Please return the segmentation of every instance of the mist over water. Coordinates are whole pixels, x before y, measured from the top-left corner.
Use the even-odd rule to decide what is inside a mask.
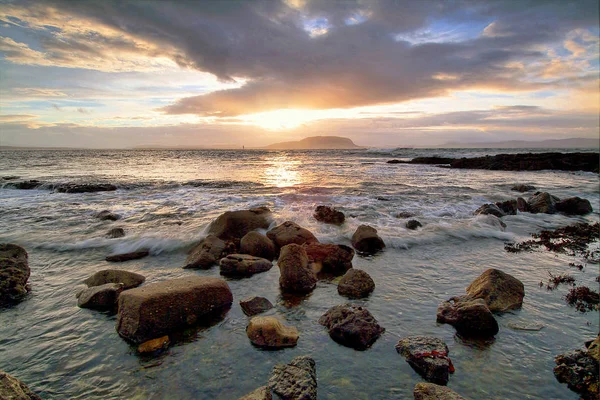
[[[588,264],[582,272],[567,265],[582,260],[543,251],[515,254],[505,252],[504,242],[527,239],[530,233],[580,222],[599,221],[598,175],[593,173],[549,171],[521,172],[446,169],[430,165],[386,164],[387,159],[409,159],[420,156],[468,157],[524,150],[434,149],[378,149],[354,151],[175,151],[41,150],[0,152],[0,175],[40,180],[45,184],[34,190],[15,190],[0,180],[0,241],[22,245],[29,253],[32,291],[24,302],[0,311],[0,368],[21,379],[45,399],[104,399],[108,398],[171,399],[235,399],[266,383],[274,365],[308,353],[317,363],[319,399],[411,399],[413,386],[422,380],[393,348],[401,336],[434,335],[447,342],[456,371],[447,386],[469,399],[577,399],[577,395],[556,381],[552,372],[554,355],[578,348],[599,332],[598,312],[582,314],[564,304],[565,286],[550,292],[538,286],[548,275],[569,272],[579,284],[598,290],[598,265]],[[320,281],[314,292],[298,304],[292,304],[278,291],[279,268],[244,279],[227,280],[235,299],[231,310],[219,324],[194,332],[157,358],[142,357],[115,332],[116,315],[77,308],[75,296],[84,279],[101,269],[120,268],[146,275],[148,283],[189,275],[220,276],[217,265],[208,271],[182,270],[187,249],[203,237],[206,226],[222,212],[266,205],[273,211],[276,225],[289,219],[312,231],[321,242],[350,245],[350,237],[360,223],[375,226],[387,245],[386,251],[370,257],[354,256],[353,265],[370,273],[377,289],[368,299],[354,302],[366,306],[386,331],[370,350],[359,352],[336,344],[316,321],[329,307],[349,301],[338,295],[336,282]],[[526,295],[522,309],[497,316],[500,330],[494,341],[486,343],[464,342],[451,326],[435,324],[438,303],[463,292],[470,282],[487,268],[499,268],[524,282]],[[516,183],[531,184],[560,198],[577,196],[590,200],[595,213],[582,217],[523,213],[502,218],[508,227],[504,230],[472,214],[481,204],[529,196],[509,190]],[[277,306],[268,313],[299,329],[298,347],[277,351],[265,351],[252,347],[244,331],[248,320],[237,302],[251,295],[265,296]],[[66,183],[114,183],[117,191],[79,194],[53,192],[54,185]],[[315,206],[332,204],[347,215],[342,227],[318,223],[312,216]],[[149,248],[150,257],[121,264],[108,264],[105,255],[142,249]],[[397,218],[400,212],[412,213],[424,226],[414,232],[405,228],[406,218]],[[119,221],[99,221],[93,214],[107,209],[122,216]],[[540,332],[517,331],[508,324],[544,324]],[[103,237],[112,227],[124,227],[127,236],[116,240]]]

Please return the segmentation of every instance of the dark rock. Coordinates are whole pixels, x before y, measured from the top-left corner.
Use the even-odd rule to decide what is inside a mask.
[[[100,271],[85,280],[84,283],[89,287],[100,286],[109,283],[119,283],[123,285],[123,290],[131,289],[140,285],[145,281],[145,276],[128,271],[109,269]]]
[[[500,209],[497,205],[493,204],[484,204],[476,210],[475,210],[473,214],[476,215],[493,215],[499,218],[500,218],[506,215],[505,212]]]
[[[120,217],[120,216],[108,210],[104,210],[100,212],[96,214],[95,213],[95,218],[97,218],[101,220],[106,220],[115,221],[121,218]]]
[[[298,332],[296,328],[283,325],[276,317],[264,317],[258,316],[251,319],[246,329],[246,334],[253,344],[260,347],[271,348],[275,348],[292,347],[296,346],[299,336]]]
[[[295,357],[289,364],[279,364],[274,367],[272,374],[268,382],[268,387],[283,400],[317,400],[317,379],[315,363],[313,359],[307,356]]]
[[[556,203],[560,201],[560,199],[545,192],[537,192],[528,200],[529,210],[532,213],[540,213],[553,214],[557,212],[556,207]]]
[[[581,399],[586,400],[597,400],[599,395],[599,362],[591,356],[586,348],[583,350],[577,350],[556,356],[554,361],[557,365],[553,370],[557,380],[562,383],[566,383],[571,390],[581,395]]]
[[[467,287],[466,291],[470,297],[475,299],[479,298],[484,300],[490,311],[495,312],[501,312],[521,308],[525,293],[523,283],[519,280],[511,275],[496,269],[488,269],[477,278]]]
[[[455,158],[441,157],[437,156],[434,156],[430,157],[417,157],[412,159],[409,163],[412,164],[423,164],[436,165],[449,164],[456,160]]]
[[[125,236],[125,232],[124,229],[119,227],[120,228],[113,228],[107,232],[106,237],[111,238],[118,238],[123,237]]]
[[[345,219],[345,215],[341,212],[332,207],[331,207],[321,205],[316,207],[315,212],[313,215],[316,220],[327,223],[334,224],[340,224],[344,223]]]
[[[242,309],[244,313],[248,316],[253,316],[262,313],[271,309],[275,306],[271,303],[267,298],[261,297],[254,296],[254,297],[244,299],[239,302]]]
[[[472,299],[465,296],[452,298],[448,301],[442,303],[437,310],[437,322],[442,323],[447,323],[453,325],[459,334],[464,337],[479,337],[484,338],[491,337],[498,333],[499,329],[497,322],[483,299]]]
[[[517,210],[521,212],[529,212],[530,210],[529,205],[526,200],[521,197],[520,197],[518,198],[517,199]]]
[[[369,274],[361,270],[353,268],[347,271],[338,284],[338,294],[351,298],[360,298],[367,297],[375,288],[375,284]]]
[[[345,346],[353,348],[357,350],[365,350],[373,344],[385,330],[377,322],[377,321],[366,308],[346,304],[332,307],[319,319],[319,324],[327,327],[331,338],[335,341]]]
[[[274,228],[267,232],[267,237],[273,241],[275,245],[281,248],[289,244],[296,244],[301,245],[305,243],[309,243],[318,242],[317,238],[308,230],[291,221],[287,221],[282,224]]]
[[[279,256],[278,263],[280,270],[280,279],[279,281],[281,289],[285,292],[298,293],[307,293],[313,290],[316,285],[317,279],[315,273],[311,270],[306,252],[302,246],[295,244],[290,244],[283,247]]]
[[[0,399],[7,400],[41,400],[41,397],[31,391],[28,386],[16,378],[3,371],[0,370]]]
[[[122,292],[118,301],[118,311],[116,328],[120,336],[138,344],[160,337],[209,319],[219,312],[230,309],[233,299],[232,294],[226,282],[218,278],[194,276],[185,277],[149,284]]]
[[[115,309],[119,295],[123,290],[123,285],[119,283],[109,283],[97,286],[93,286],[83,290],[77,294],[77,305],[82,308],[86,308],[100,310],[111,310]]]
[[[557,211],[567,215],[583,215],[591,213],[593,210],[591,204],[588,200],[577,197],[571,197],[557,202],[555,206]]]
[[[407,221],[405,226],[406,226],[407,229],[414,230],[419,229],[417,228],[422,227],[422,224],[417,220],[412,219],[408,221]]]
[[[19,178],[19,176],[3,176],[2,179],[3,180],[7,181],[14,180]]]
[[[413,392],[414,400],[466,400],[466,399],[450,389],[445,386],[441,386],[433,383],[425,383],[421,382],[416,384]]]
[[[239,400],[272,400],[271,390],[266,386],[263,386],[258,388],[252,392],[238,399]]]
[[[273,265],[272,262],[266,259],[243,254],[230,254],[220,260],[220,272],[222,275],[233,276],[249,276],[258,273],[267,271],[271,269]]]
[[[450,163],[451,168],[485,169],[492,170],[524,171],[543,170],[585,171],[598,172],[599,166],[599,153],[522,153],[520,154],[501,154],[493,156],[489,156],[472,158],[463,158],[455,160]]]
[[[277,253],[277,249],[273,241],[266,236],[256,231],[252,231],[243,236],[240,242],[240,253],[244,254],[248,254],[270,260],[275,260]]]
[[[37,188],[43,184],[44,183],[38,180],[29,180],[27,181],[15,182],[11,182],[5,185],[5,187],[10,188],[25,190],[29,190]]]
[[[17,245],[4,243],[0,245],[0,305],[3,305],[19,301],[28,293],[29,289],[27,284],[30,274],[30,269],[28,263],[28,255],[25,249]]]
[[[506,200],[508,201],[500,202],[496,202],[495,205],[507,215],[516,215],[517,213],[517,201],[515,200]]]
[[[415,214],[410,212],[406,212],[402,211],[404,212],[400,212],[395,215],[396,218],[400,218],[404,219],[413,217]]]
[[[355,232],[352,237],[352,246],[357,250],[362,253],[369,254],[373,254],[381,250],[385,247],[385,243],[383,241],[379,236],[376,229],[372,227],[365,225],[360,225]]]
[[[537,188],[531,185],[521,184],[517,184],[510,189],[513,191],[517,191],[523,193],[529,191],[535,190]]]
[[[194,268],[207,269],[214,265],[224,255],[226,247],[226,242],[213,235],[209,235],[204,239],[195,247],[191,250],[186,260],[183,268]]]
[[[116,186],[112,184],[80,184],[69,183],[65,184],[60,184],[55,187],[55,190],[60,193],[87,193],[94,192],[113,191],[118,190]]]
[[[147,250],[140,250],[134,252],[118,254],[110,255],[106,257],[106,261],[113,262],[123,262],[131,260],[140,259],[145,257],[149,255],[149,251]]]
[[[393,160],[389,160],[385,163],[392,164],[396,164],[407,163],[407,161],[404,161],[396,159],[391,159]]]
[[[482,224],[486,225],[490,227],[498,228],[499,230],[504,231],[507,226],[499,217],[489,214],[484,215],[478,215],[476,219],[471,223],[477,226],[481,226]]]
[[[223,240],[240,239],[251,231],[258,229],[265,229],[269,227],[272,218],[271,211],[265,207],[260,207],[255,209],[235,211],[228,211],[221,215],[208,226],[208,234],[211,234]]]
[[[440,339],[434,337],[424,336],[412,336],[401,339],[396,346],[397,352],[403,356],[412,368],[426,380],[441,385],[447,385],[452,364],[448,356],[449,351],[447,345]]]
[[[342,245],[315,243],[308,243],[303,245],[312,268],[314,272],[334,275],[336,276],[343,275],[348,269],[352,268],[352,260],[354,256],[354,250],[348,246]]]

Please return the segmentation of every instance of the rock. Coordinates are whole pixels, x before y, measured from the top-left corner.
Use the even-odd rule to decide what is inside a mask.
[[[220,272],[222,275],[233,276],[249,276],[258,273],[267,271],[271,269],[273,265],[272,262],[266,259],[244,254],[230,254],[220,260]]]
[[[118,297],[123,290],[123,285],[119,283],[109,283],[91,287],[83,290],[77,294],[77,305],[82,308],[86,308],[98,310],[113,310],[116,306]]]
[[[483,227],[481,226],[488,227],[493,227],[499,230],[504,231],[507,226],[500,218],[494,215],[488,214],[483,214],[477,216],[475,220],[471,221],[471,224],[476,226]]]
[[[346,304],[332,307],[318,320],[319,324],[327,327],[331,338],[335,341],[345,346],[353,348],[357,350],[365,350],[373,344],[385,330],[377,322],[377,321],[366,308]]]
[[[29,288],[27,284],[30,274],[30,269],[28,263],[28,255],[25,249],[17,245],[2,243],[0,246],[0,306],[18,301],[29,292]]]
[[[3,371],[0,370],[0,399],[11,400],[41,400],[41,397],[31,391],[28,386],[16,378]]]
[[[594,340],[586,344],[587,349],[590,356],[597,361],[600,361],[600,335],[598,335]]]
[[[476,210],[474,211],[473,215],[493,215],[499,218],[500,218],[506,215],[506,213],[499,208],[496,204],[484,204]]]
[[[123,290],[131,289],[140,285],[145,281],[145,277],[139,274],[122,270],[109,269],[100,271],[83,281],[88,287],[100,286],[109,283],[119,283],[123,284]]]
[[[435,156],[430,156],[432,157],[417,157],[412,159],[409,163],[412,164],[425,164],[434,165],[449,164],[457,159],[452,158]]]
[[[253,316],[262,313],[271,309],[275,306],[271,303],[267,298],[254,296],[249,298],[244,299],[239,302],[242,309],[244,313],[248,316]]]
[[[156,283],[148,284],[141,287],[125,291],[119,296],[117,322],[116,328],[120,336],[138,344],[196,324],[207,320],[230,307],[233,300],[232,294],[225,280],[209,277],[189,276]]]
[[[183,268],[194,268],[207,269],[216,263],[222,256],[226,248],[226,244],[224,241],[213,235],[209,235],[204,239],[195,247],[191,250],[186,260]]]
[[[529,212],[530,210],[530,209],[529,205],[526,200],[521,197],[517,198],[517,210],[521,212]]]
[[[113,191],[117,190],[116,186],[112,184],[80,184],[69,183],[65,184],[56,185],[55,190],[60,193],[88,193],[92,192]]]
[[[405,227],[406,225],[406,228],[411,230],[415,230],[420,227],[422,227],[422,224],[417,220],[412,219],[408,221],[407,220]]]
[[[382,239],[378,236],[377,231],[375,228],[365,225],[360,225],[355,232],[352,237],[352,246],[357,250],[362,253],[369,254],[373,254],[381,250],[386,246]]]
[[[315,219],[321,222],[332,224],[340,224],[344,223],[345,219],[345,215],[341,212],[332,207],[331,207],[321,205],[317,206],[313,215]]]
[[[263,386],[258,388],[252,392],[238,399],[239,400],[272,400],[272,397],[270,389],[266,386]]]
[[[448,356],[449,351],[447,345],[440,339],[434,337],[422,336],[412,336],[401,339],[396,346],[396,351],[404,357],[410,366],[426,380],[441,385],[446,385],[449,379],[449,375],[453,370],[452,364]]]
[[[405,211],[401,212],[398,212],[395,216],[396,218],[400,218],[404,219],[413,217],[415,214],[410,212],[406,212]]]
[[[408,162],[396,159],[391,159],[393,160],[389,160],[385,163],[392,164],[397,164],[406,163]]]
[[[237,239],[241,238],[251,231],[258,229],[267,229],[271,222],[272,217],[271,212],[267,207],[260,207],[254,209],[234,211],[228,211],[221,215],[209,225],[207,233],[215,236],[223,240]]]
[[[277,253],[277,249],[273,241],[266,236],[256,231],[252,231],[243,236],[240,242],[240,253],[244,254],[248,254],[270,260],[275,260]]]
[[[577,197],[573,197],[564,199],[556,203],[556,209],[557,211],[567,215],[583,215],[591,213],[593,210],[591,204],[588,200]]]
[[[5,187],[10,188],[25,190],[29,190],[37,188],[43,184],[41,181],[37,180],[30,180],[26,181],[16,182],[11,182],[5,185]]]
[[[296,244],[300,245],[307,243],[318,242],[317,238],[308,230],[291,221],[287,221],[267,232],[267,237],[273,241],[275,245],[281,248],[289,244]]]
[[[421,382],[416,384],[413,392],[414,400],[466,400],[466,399],[447,387],[438,385],[433,383],[425,383]]]
[[[121,218],[120,217],[119,215],[108,210],[104,210],[100,212],[96,214],[95,213],[95,218],[102,220],[106,220],[115,221]]]
[[[515,200],[506,200],[508,201],[500,202],[496,202],[495,205],[503,212],[507,215],[516,215],[517,213],[517,201]]]
[[[106,261],[113,262],[122,262],[143,258],[149,255],[149,251],[147,250],[140,250],[138,251],[134,251],[134,252],[118,254],[110,255],[105,258]]]
[[[297,329],[293,327],[284,326],[276,317],[262,317],[258,316],[251,319],[246,329],[246,332],[248,337],[254,345],[261,347],[274,348],[291,347],[296,346],[299,336]]]
[[[162,350],[168,347],[170,343],[169,336],[165,336],[158,338],[149,340],[139,345],[137,349],[138,353],[153,353],[157,351]]]
[[[289,364],[279,364],[274,367],[272,374],[268,382],[268,387],[283,400],[317,400],[317,383],[316,368],[314,360],[306,355],[294,358]]]
[[[557,212],[556,207],[556,203],[560,201],[560,199],[545,192],[537,192],[528,200],[529,210],[532,213],[540,213],[553,214]]]
[[[442,303],[437,310],[437,322],[442,323],[447,323],[453,325],[459,334],[464,337],[479,337],[484,338],[491,337],[498,333],[499,329],[497,322],[483,299],[470,299],[465,297],[452,298],[448,301]]]
[[[282,247],[278,261],[278,265],[280,269],[280,277],[279,281],[281,289],[285,292],[300,293],[307,293],[313,290],[316,285],[317,279],[316,275],[309,266],[308,258],[304,247],[296,244],[290,244]]]
[[[113,228],[107,232],[106,237],[111,238],[118,238],[123,237],[125,236],[125,232],[123,228]]]
[[[375,289],[375,284],[369,274],[364,271],[357,269],[350,269],[341,279],[338,285],[338,294],[353,298],[360,298],[367,297]]]
[[[597,400],[599,395],[599,362],[591,356],[587,350],[575,350],[555,357],[555,362],[557,365],[553,370],[555,376],[558,381],[562,383],[566,383],[571,390],[581,395],[580,399],[587,400]]]
[[[479,298],[484,300],[491,312],[501,312],[521,308],[524,295],[524,286],[522,282],[513,276],[496,269],[488,269],[477,278],[467,287],[466,292],[473,298]]]
[[[525,192],[535,190],[536,188],[535,186],[523,184],[517,184],[510,189],[513,191],[517,191],[522,193]]]
[[[493,156],[487,156],[481,157],[456,159],[449,164],[451,168],[486,169],[491,170],[523,171],[544,170],[585,171],[598,172],[599,166],[599,160],[598,153],[555,153],[539,153],[501,154]]]
[[[342,275],[352,267],[352,260],[354,256],[354,250],[348,246],[342,245],[315,243],[308,243],[303,245],[310,263],[312,263],[311,267],[316,273],[320,272],[337,276]]]

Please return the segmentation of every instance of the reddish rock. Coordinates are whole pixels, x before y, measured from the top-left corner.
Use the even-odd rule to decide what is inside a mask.
[[[352,260],[354,256],[354,250],[348,246],[332,244],[312,243],[308,243],[303,245],[310,263],[312,263],[312,270],[318,273],[319,272],[338,276],[343,274],[352,267]]]
[[[298,293],[307,293],[313,290],[316,285],[317,279],[316,275],[309,266],[309,261],[305,250],[302,246],[295,244],[289,244],[282,248],[278,261],[278,265],[280,269],[280,279],[279,281],[281,289],[285,292]]]
[[[332,207],[320,205],[321,206],[317,206],[313,215],[315,219],[321,222],[333,224],[340,224],[344,223],[345,219],[345,215],[341,212]]]
[[[308,230],[291,221],[287,221],[267,232],[267,237],[273,241],[275,245],[281,248],[289,244],[296,244],[301,245],[305,243],[309,243],[318,242],[317,238]]]
[[[221,215],[208,226],[208,234],[211,234],[223,240],[240,239],[251,231],[258,229],[265,229],[269,227],[272,219],[271,211],[266,206],[253,209],[236,211],[228,211]]]
[[[385,243],[383,241],[379,236],[376,229],[372,227],[365,225],[360,225],[355,232],[352,237],[352,246],[358,251],[362,253],[369,254],[373,254],[381,250],[385,247]]]
[[[247,254],[271,260],[275,260],[277,253],[277,249],[273,241],[266,236],[256,231],[253,231],[246,234],[240,241],[240,254]]]

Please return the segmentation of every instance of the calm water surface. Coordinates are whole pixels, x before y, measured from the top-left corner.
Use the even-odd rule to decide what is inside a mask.
[[[565,287],[549,292],[537,285],[551,273],[569,272],[581,284],[597,289],[598,265],[586,265],[582,272],[567,265],[580,259],[543,252],[509,254],[503,250],[504,242],[524,239],[540,229],[560,227],[580,221],[599,221],[598,174],[548,171],[514,172],[442,169],[434,166],[385,164],[388,159],[432,155],[460,157],[500,153],[492,150],[429,150],[399,149],[388,151],[0,151],[0,173],[48,183],[39,190],[0,189],[0,242],[13,242],[28,249],[32,291],[24,302],[0,311],[0,368],[18,377],[46,399],[235,399],[266,383],[274,365],[308,353],[316,360],[320,399],[411,399],[413,386],[422,380],[393,348],[401,336],[434,334],[447,342],[456,371],[447,385],[469,399],[578,399],[577,395],[556,381],[552,372],[554,355],[577,348],[599,332],[598,312],[582,314],[564,304]],[[316,321],[328,308],[348,301],[337,294],[336,282],[321,281],[313,293],[297,303],[281,296],[278,285],[278,268],[246,279],[227,280],[235,298],[231,311],[217,324],[189,334],[157,358],[142,357],[115,332],[116,315],[77,308],[75,295],[83,280],[98,270],[117,267],[144,274],[148,283],[188,275],[219,276],[218,266],[206,271],[182,270],[188,248],[202,238],[207,224],[224,211],[264,206],[273,210],[276,224],[290,219],[311,230],[321,242],[349,244],[352,233],[362,222],[376,227],[388,246],[384,252],[372,257],[356,256],[352,264],[372,275],[377,287],[369,299],[355,302],[367,306],[386,331],[370,350],[359,352],[336,344]],[[524,282],[526,295],[522,309],[496,317],[501,328],[494,341],[483,343],[462,341],[452,327],[434,322],[438,303],[461,293],[475,277],[488,268],[499,268]],[[596,212],[585,217],[521,214],[504,218],[508,228],[504,231],[471,214],[483,203],[517,198],[518,193],[509,190],[516,183],[527,183],[560,197],[578,196],[588,199]],[[265,352],[252,346],[244,333],[248,321],[237,301],[252,294],[267,297],[277,306],[269,312],[301,331],[297,348]],[[51,186],[62,182],[115,183],[119,189],[113,192],[78,194],[54,193]],[[348,221],[340,227],[320,224],[311,217],[316,205],[331,204],[345,213]],[[122,264],[105,263],[106,254],[150,248],[151,257]],[[412,212],[423,225],[418,231],[408,231],[398,212]],[[98,221],[92,215],[107,208],[123,216],[118,222]],[[126,238],[106,239],[103,234],[116,225],[126,229]],[[512,330],[508,324],[544,324],[540,332]]]

